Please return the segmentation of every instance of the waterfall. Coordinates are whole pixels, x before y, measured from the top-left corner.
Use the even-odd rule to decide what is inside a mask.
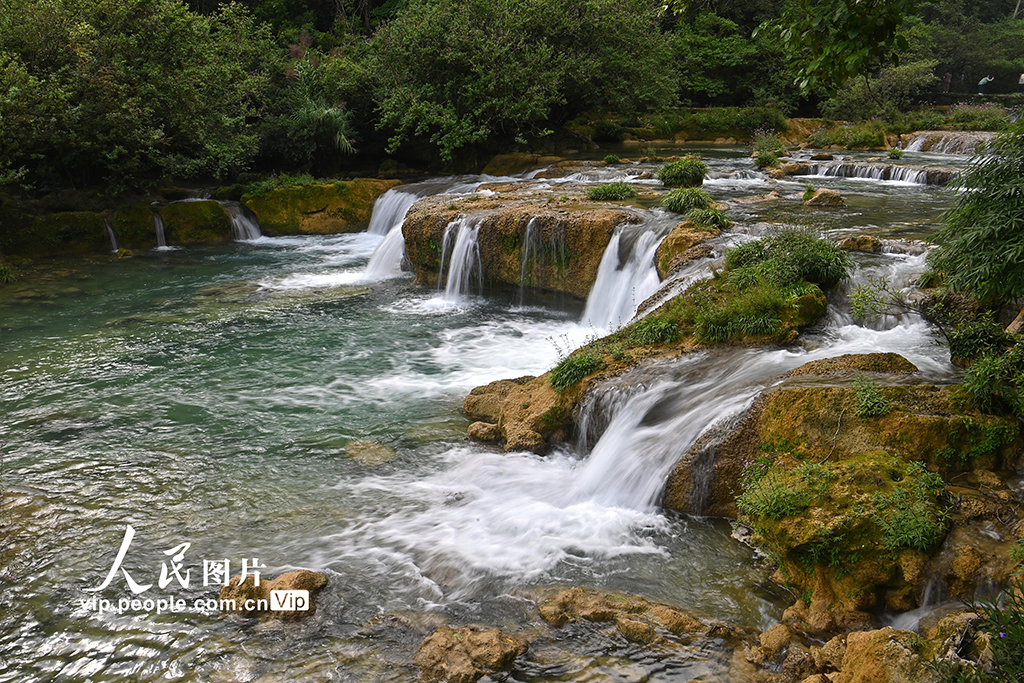
[[[807,163],[807,174],[825,177],[854,178],[870,179],[882,181],[898,181],[926,185],[945,185],[958,174],[957,170],[948,168],[860,162],[834,162],[830,163]]]
[[[237,241],[249,241],[257,239],[262,236],[261,230],[257,219],[247,211],[241,203],[236,201],[220,201],[227,211],[230,218],[233,238]]]
[[[371,256],[364,273],[366,277],[376,280],[387,279],[401,276],[402,268],[405,258],[405,245],[401,221],[387,233],[384,239]]]
[[[165,235],[165,229],[164,222],[161,215],[155,210],[152,212],[153,218],[153,223],[157,241],[157,248],[161,248],[166,249],[167,247]]]
[[[111,244],[112,252],[116,254],[119,250],[115,234],[112,228],[113,217],[108,215],[105,219],[106,231]]]
[[[420,199],[420,195],[393,188],[382,195],[374,203],[371,219],[367,232],[373,234],[384,236],[389,234],[395,228],[401,226],[411,206]]]
[[[444,290],[444,299],[451,301],[459,301],[472,292],[474,282],[478,293],[482,291],[482,268],[478,238],[480,225],[484,216],[476,216],[464,216],[457,218],[447,225],[444,232],[441,265],[439,273],[439,290],[444,272],[445,260],[449,262],[448,274]]]
[[[542,233],[535,216],[528,220],[522,243],[521,256],[520,281],[518,295],[518,304],[523,307],[525,298],[525,292],[528,285],[527,272],[529,262],[532,257],[534,261],[531,275],[535,275],[537,270],[537,262],[543,252]]]
[[[981,147],[988,143],[996,134],[991,132],[963,131],[920,131],[913,134],[911,141],[906,145],[905,150],[909,152],[925,152],[962,155],[971,155],[977,153]]]
[[[622,242],[626,232],[620,228],[612,237],[603,255],[595,282],[589,294],[581,323],[603,331],[611,331],[629,322],[635,314],[639,305],[659,289],[660,281],[654,262],[655,254],[663,236],[660,231],[649,229],[641,231],[629,246],[625,259],[619,254],[627,245]]]

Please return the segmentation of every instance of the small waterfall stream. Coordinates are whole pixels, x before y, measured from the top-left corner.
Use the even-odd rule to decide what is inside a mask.
[[[233,238],[237,241],[251,241],[260,238],[262,234],[258,221],[240,202],[234,201],[222,201],[220,203],[224,206],[228,213],[231,222],[232,234]]]
[[[443,292],[444,299],[455,302],[461,301],[470,294],[478,294],[482,292],[482,269],[478,237],[480,225],[485,217],[481,215],[459,216],[447,226],[444,233],[440,274],[444,275],[445,261],[449,264]],[[439,276],[438,288],[441,289],[441,280]]]
[[[162,217],[157,210],[152,211],[154,231],[156,235],[157,245],[157,249],[167,249],[168,247],[165,235],[165,225]]]
[[[662,239],[670,226],[653,221],[638,228],[632,227],[620,229],[612,236],[600,263],[597,277],[588,296],[581,324],[607,332],[627,324],[634,316],[640,304],[657,291],[661,284],[654,262],[656,252]]]
[[[112,227],[113,219],[113,215],[105,217],[105,224],[108,237],[111,245],[112,253],[116,254],[119,250],[115,234]]]
[[[907,152],[926,152],[959,155],[971,155],[977,153],[979,149],[991,140],[996,134],[991,132],[949,131],[921,131],[914,133],[909,143],[904,147]]]

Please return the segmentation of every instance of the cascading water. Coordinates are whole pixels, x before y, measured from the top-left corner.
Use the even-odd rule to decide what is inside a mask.
[[[904,147],[907,152],[925,152],[958,155],[971,155],[976,153],[997,134],[989,132],[951,131],[920,131],[913,134],[913,139]]]
[[[108,237],[111,245],[112,253],[116,253],[119,251],[117,241],[112,227],[113,217],[108,215],[105,219],[105,224]]]
[[[165,226],[162,217],[155,209],[152,213],[154,230],[156,235],[158,249],[166,249],[167,247],[165,232]]]
[[[386,236],[393,230],[400,227],[412,205],[424,195],[399,189],[393,188],[382,195],[375,201],[370,223],[367,232],[371,234]]]
[[[444,299],[454,302],[461,301],[468,295],[482,292],[482,266],[478,239],[480,225],[484,217],[479,215],[458,217],[445,227],[440,274],[443,274],[446,260],[449,265],[444,287]],[[439,277],[439,290],[442,285]]]
[[[859,162],[832,162],[828,163],[810,163],[808,174],[822,177],[855,178],[883,181],[894,181],[926,185],[945,185],[956,174],[949,169],[930,167],[917,167],[905,165]]]
[[[251,241],[260,238],[262,234],[258,221],[254,216],[250,214],[240,202],[232,201],[220,201],[227,211],[231,222],[232,234],[233,238],[237,241]]]
[[[665,233],[665,227],[653,229],[646,227],[619,229],[612,237],[603,255],[595,282],[589,294],[581,323],[599,330],[606,331],[617,329],[633,318],[639,305],[658,290],[660,281],[654,262],[655,254]]]

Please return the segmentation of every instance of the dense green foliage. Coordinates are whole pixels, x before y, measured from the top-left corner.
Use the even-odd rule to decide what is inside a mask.
[[[696,156],[688,156],[681,159],[670,162],[659,168],[656,175],[659,180],[669,187],[692,187],[701,185],[707,172],[707,165]]]
[[[686,213],[686,219],[701,227],[712,227],[722,229],[729,227],[732,223],[723,209],[710,208],[693,208]]]
[[[598,201],[615,201],[628,199],[637,196],[637,191],[633,186],[628,183],[622,182],[615,182],[589,188],[585,191],[585,195],[588,199]]]
[[[943,225],[935,237],[939,245],[930,258],[931,267],[945,275],[945,282],[951,289],[968,293],[984,302],[1011,300],[1024,296],[1024,122],[1020,122],[995,139],[961,176],[958,182],[959,193],[955,207],[944,216]]]
[[[963,381],[963,386],[981,410],[991,413],[1009,415],[1024,419],[1024,344],[1017,343],[1004,353],[995,353],[986,355],[977,360],[966,372]]]
[[[392,151],[409,141],[426,140],[449,160],[458,148],[496,136],[544,135],[546,123],[565,121],[578,112],[598,105],[620,110],[639,111],[672,101],[667,45],[656,28],[655,8],[644,0],[592,0],[583,4],[574,0],[437,0],[416,5],[380,29],[374,38],[369,71],[382,124],[394,132],[388,146]]]
[[[852,265],[849,255],[835,243],[806,230],[787,229],[765,238],[744,244],[728,252],[726,256],[726,269],[732,271],[748,271],[765,278],[781,287],[791,286],[801,281],[807,281],[827,289],[834,286],[847,275]]]
[[[661,205],[671,212],[684,214],[695,209],[709,209],[713,201],[712,195],[699,188],[679,188],[671,191],[662,198]]]
[[[883,416],[891,412],[893,405],[881,393],[877,383],[864,377],[859,377],[854,381],[855,395],[855,413],[862,418],[870,418]]]
[[[0,6],[0,161],[0,174],[37,182],[82,183],[104,179],[118,183],[141,173],[224,178],[246,168],[258,150],[258,137],[250,118],[256,114],[269,85],[267,55],[273,52],[269,34],[236,5],[226,5],[210,16],[196,15],[175,0],[9,0]]]

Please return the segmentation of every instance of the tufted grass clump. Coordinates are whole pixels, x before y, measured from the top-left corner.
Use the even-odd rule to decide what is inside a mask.
[[[855,398],[855,413],[862,418],[871,418],[885,416],[893,410],[893,404],[880,393],[878,383],[864,377],[859,377],[854,380]]]
[[[713,227],[721,229],[727,229],[732,223],[724,210],[712,208],[694,208],[686,213],[686,219],[701,227]]]
[[[775,520],[799,514],[811,504],[811,496],[806,486],[781,476],[775,471],[769,471],[756,485],[743,492],[736,500],[737,508],[741,514],[760,519]]]
[[[637,196],[637,190],[630,184],[623,182],[616,182],[588,188],[585,193],[586,197],[591,200],[598,201],[615,201],[628,199]]]
[[[628,331],[629,339],[634,342],[641,345],[651,345],[669,343],[677,340],[681,335],[681,330],[676,322],[652,315],[644,318],[631,326]]]
[[[14,282],[18,279],[18,274],[16,268],[12,265],[4,263],[0,263],[0,285],[10,284]]]
[[[697,156],[687,156],[676,161],[670,162],[658,169],[656,177],[668,187],[696,187],[701,185],[708,169],[706,164]]]
[[[574,385],[591,373],[604,367],[604,360],[595,350],[583,349],[563,359],[551,372],[550,381],[551,385],[555,390],[560,392]]]
[[[662,198],[661,205],[670,212],[683,214],[696,209],[709,209],[714,200],[708,192],[696,187],[688,188],[678,188],[671,191]]]
[[[756,267],[768,278],[783,287],[805,281],[818,285],[825,289],[833,287],[846,277],[852,268],[852,262],[848,254],[832,241],[807,230],[795,229],[786,229],[772,235],[740,246],[726,254],[726,268],[731,270]]]
[[[937,474],[927,471],[920,462],[907,463],[906,473],[897,486],[888,494],[876,493],[873,498],[874,509],[873,518],[883,532],[883,545],[891,551],[906,548],[925,551],[934,546],[946,534],[947,516],[945,508],[936,504],[945,491],[943,479]]]
[[[896,160],[901,159],[904,155],[904,150],[897,148],[892,148],[888,150],[887,154],[887,158]]]
[[[755,165],[757,169],[776,168],[782,165],[777,155],[772,152],[764,152],[759,154],[755,159]]]
[[[802,196],[803,201],[808,201],[812,199],[817,189],[812,184],[806,184],[804,192]]]

